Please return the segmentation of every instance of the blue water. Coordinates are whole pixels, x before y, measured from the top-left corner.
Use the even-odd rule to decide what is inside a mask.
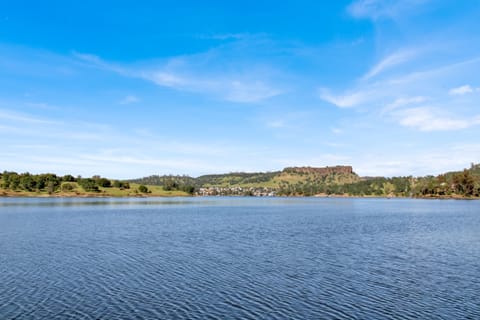
[[[240,198],[101,199],[32,199],[4,198],[0,201],[0,319],[420,319],[480,319],[480,201],[467,201],[390,199]]]

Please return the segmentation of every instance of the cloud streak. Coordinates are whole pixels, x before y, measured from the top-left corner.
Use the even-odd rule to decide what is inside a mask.
[[[419,107],[415,108],[411,108],[399,111],[393,115],[398,118],[400,124],[404,126],[414,128],[424,132],[437,131],[445,131],[465,129],[473,126],[480,125],[480,116],[477,116],[472,119],[468,119],[456,118],[448,114],[443,114],[434,108],[428,107]]]
[[[411,11],[415,8],[430,1],[428,0],[358,0],[353,2],[348,6],[347,10],[354,18],[366,18],[374,20],[382,19],[383,18],[396,19],[405,14]]]
[[[362,80],[368,80],[395,66],[399,65],[408,61],[417,55],[417,51],[413,50],[405,50],[403,51],[397,52],[388,56],[382,60],[377,64],[368,72],[362,77]]]
[[[135,103],[140,102],[140,99],[134,95],[128,95],[124,97],[119,103],[125,105],[131,104]]]
[[[210,77],[205,77],[195,74],[182,74],[175,72],[162,71],[141,71],[141,78],[152,82],[160,86],[177,90],[201,94],[206,94],[221,99],[232,102],[247,103],[252,103],[259,102],[284,93],[281,89],[276,88],[264,80],[259,80],[249,76],[245,79],[243,75],[214,75]]]
[[[333,94],[329,89],[325,88],[319,88],[319,95],[321,99],[334,105],[340,108],[349,108],[354,107],[364,102],[368,99],[368,92],[359,91],[355,92],[350,92],[338,95]]]
[[[453,88],[450,91],[449,89],[449,94],[452,95],[463,95],[474,92],[474,89],[469,85],[464,85],[459,87]]]
[[[81,61],[95,67],[116,73],[122,76],[142,79],[153,83],[161,87],[203,95],[230,102],[245,103],[257,103],[282,94],[286,92],[282,85],[278,85],[273,79],[278,77],[278,71],[266,64],[257,64],[253,65],[233,59],[224,55],[224,51],[237,50],[228,46],[223,46],[200,54],[173,57],[159,62],[142,62],[132,66],[120,65],[106,61],[95,55],[79,53],[74,53],[75,57]]]
[[[0,119],[3,120],[24,123],[37,124],[48,125],[55,124],[59,124],[59,122],[57,121],[52,120],[39,117],[23,113],[15,112],[10,110],[0,109]]]
[[[465,85],[458,87],[450,86],[451,83],[456,83],[472,70],[480,66],[480,60],[476,58],[444,64],[427,70],[415,70],[408,73],[403,72],[405,62],[414,62],[420,51],[416,50],[402,50],[383,59],[351,87],[342,92],[333,95],[330,89],[324,88],[319,89],[321,99],[340,108],[349,108],[377,115],[382,119],[394,120],[400,126],[414,129],[423,132],[464,130],[479,125],[479,114],[475,112],[477,105],[475,100],[466,96],[477,91],[470,85]],[[381,80],[376,80],[377,76],[387,71],[392,69],[394,76],[381,77]],[[447,84],[451,89],[446,92],[444,88]],[[452,113],[452,108],[457,109]]]

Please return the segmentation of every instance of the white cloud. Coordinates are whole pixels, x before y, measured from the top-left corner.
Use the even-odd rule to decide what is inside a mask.
[[[388,6],[381,4],[385,1],[377,0],[357,0],[350,4],[348,8],[349,13],[353,16],[359,18],[366,18],[364,17],[372,18],[376,18],[383,15],[388,15]]]
[[[8,110],[4,110],[0,109],[0,119],[7,120],[15,122],[29,123],[36,124],[58,124],[59,122],[48,119],[43,118],[27,114],[15,112]]]
[[[125,105],[139,102],[140,100],[139,98],[133,95],[126,95],[120,102],[120,104],[124,104]]]
[[[480,124],[480,115],[472,119],[456,119],[449,115],[440,112],[430,107],[419,107],[417,108],[412,108],[399,111],[394,115],[398,117],[400,125],[412,127],[421,131],[446,131],[463,129]]]
[[[152,72],[154,73],[144,72],[142,74],[142,78],[149,80],[160,86],[168,87],[173,88],[181,88],[185,86],[192,85],[188,80],[184,79],[177,75],[162,71],[157,72]]]
[[[406,50],[400,51],[395,53],[388,56],[382,60],[377,64],[366,74],[362,78],[363,80],[367,80],[376,76],[388,69],[408,61],[414,57],[418,54],[418,50]]]
[[[353,16],[357,18],[368,18],[374,20],[382,18],[388,18],[395,19],[416,7],[429,1],[430,0],[357,0],[350,4],[347,9],[349,13]]]
[[[368,77],[359,81],[352,87],[339,94],[332,94],[330,90],[325,88],[320,88],[320,98],[341,108],[353,107],[357,110],[369,113],[375,116],[392,119],[402,126],[422,131],[435,131],[458,130],[470,128],[478,124],[477,112],[478,102],[472,98],[466,98],[460,101],[454,95],[469,93],[477,90],[468,85],[452,89],[448,95],[445,91],[445,86],[452,87],[450,83],[458,83],[459,79],[464,79],[471,74],[471,70],[477,68],[480,64],[480,58],[471,58],[463,61],[438,66],[432,69],[401,74],[395,77],[389,77],[378,81]],[[423,105],[426,101],[435,108],[428,108]],[[375,68],[371,70],[380,70],[383,68]],[[453,108],[455,112],[452,116]]]
[[[331,93],[329,89],[325,88],[320,88],[319,91],[320,97],[321,99],[337,106],[341,108],[347,108],[356,106],[364,102],[367,98],[368,94],[365,92],[360,92],[362,91],[357,92],[349,93],[341,95],[335,95]]]
[[[428,98],[423,96],[414,96],[416,97],[399,98],[395,99],[392,103],[387,104],[385,108],[382,110],[382,114],[389,112],[390,112],[404,106],[409,105],[422,103],[428,100]]]
[[[196,36],[201,39],[223,40],[241,40],[250,38],[258,36],[262,36],[260,35],[251,34],[245,33],[221,33],[217,34],[203,34]]]
[[[121,128],[81,121],[56,122],[46,118],[36,118],[35,115],[0,109],[0,143],[3,147],[2,157],[0,157],[0,169],[21,172],[28,171],[37,173],[44,172],[53,172],[59,174],[70,174],[88,176],[99,174],[113,178],[133,178],[157,173],[164,174],[199,174],[228,172],[232,170],[243,171],[249,167],[255,170],[268,169],[270,165],[266,162],[263,168],[258,168],[258,159],[269,157],[268,153],[251,146],[230,143],[221,137],[214,137],[208,140],[181,137],[165,136],[152,132]],[[237,159],[233,164],[231,159]]]
[[[182,75],[171,72],[160,71],[151,73],[147,72],[142,72],[142,78],[151,81],[160,86],[171,88],[177,90],[210,95],[227,101],[243,103],[251,103],[258,102],[282,94],[283,90],[276,88],[264,81],[256,79],[235,79],[236,75],[215,75],[211,76],[205,75]],[[239,78],[245,77],[242,75],[238,75]]]
[[[331,129],[332,133],[337,134],[342,134],[343,132],[343,130],[339,128],[333,128]]]
[[[372,153],[357,157],[352,162],[355,172],[362,176],[399,176],[412,175],[414,176],[435,175],[468,167],[472,162],[476,163],[480,160],[479,156],[480,152],[480,144],[463,144],[455,143],[454,145],[450,144],[446,144],[439,147],[432,146],[431,148],[418,150],[409,150],[409,152],[401,153],[393,155],[385,152],[379,153]]]
[[[453,88],[449,91],[450,96],[451,95],[463,95],[474,92],[474,89],[469,85],[464,85],[459,87]]]
[[[256,102],[270,98],[281,94],[283,90],[276,89],[261,81],[244,82],[240,81],[233,81],[227,85],[227,90],[225,96],[224,96],[226,100],[234,102],[242,102],[247,103],[252,102]]]
[[[475,57],[470,59],[466,59],[462,61],[444,64],[430,69],[411,72],[399,77],[395,78],[389,80],[390,84],[405,84],[429,80],[437,82],[442,81],[448,81],[448,78],[452,77],[452,81],[457,81],[461,78],[465,78],[465,73],[471,74],[471,69],[476,67],[476,65],[480,64],[480,57]]]
[[[273,83],[272,70],[267,66],[255,66],[239,64],[229,60],[222,63],[218,57],[222,53],[213,51],[195,55],[175,57],[159,63],[148,63],[150,66],[120,66],[105,61],[94,55],[74,53],[75,57],[96,67],[129,77],[140,78],[154,83],[159,86],[176,90],[211,96],[217,99],[242,103],[253,103],[262,101],[284,93],[283,89]]]
[[[73,55],[73,56],[79,58],[79,59],[84,61],[93,63],[98,64],[103,64],[103,61],[96,55],[84,53],[75,52],[74,50]]]
[[[266,126],[270,128],[283,128],[287,125],[286,124],[283,120],[274,120],[266,123]]]

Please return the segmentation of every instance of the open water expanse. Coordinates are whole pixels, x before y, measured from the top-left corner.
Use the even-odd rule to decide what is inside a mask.
[[[0,201],[0,319],[420,319],[480,319],[480,201],[389,199],[271,198],[67,199],[32,199],[4,198]]]

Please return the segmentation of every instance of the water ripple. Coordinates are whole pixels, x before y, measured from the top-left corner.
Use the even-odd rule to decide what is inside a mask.
[[[386,201],[310,199],[253,201],[225,200],[195,203],[198,200],[117,202],[113,205],[99,205],[97,200],[87,200],[76,206],[71,203],[52,206],[50,202],[28,200],[26,206],[14,201],[0,206],[0,319],[397,319],[480,319],[480,304],[480,217],[477,204],[470,202],[446,202],[403,200]]]

